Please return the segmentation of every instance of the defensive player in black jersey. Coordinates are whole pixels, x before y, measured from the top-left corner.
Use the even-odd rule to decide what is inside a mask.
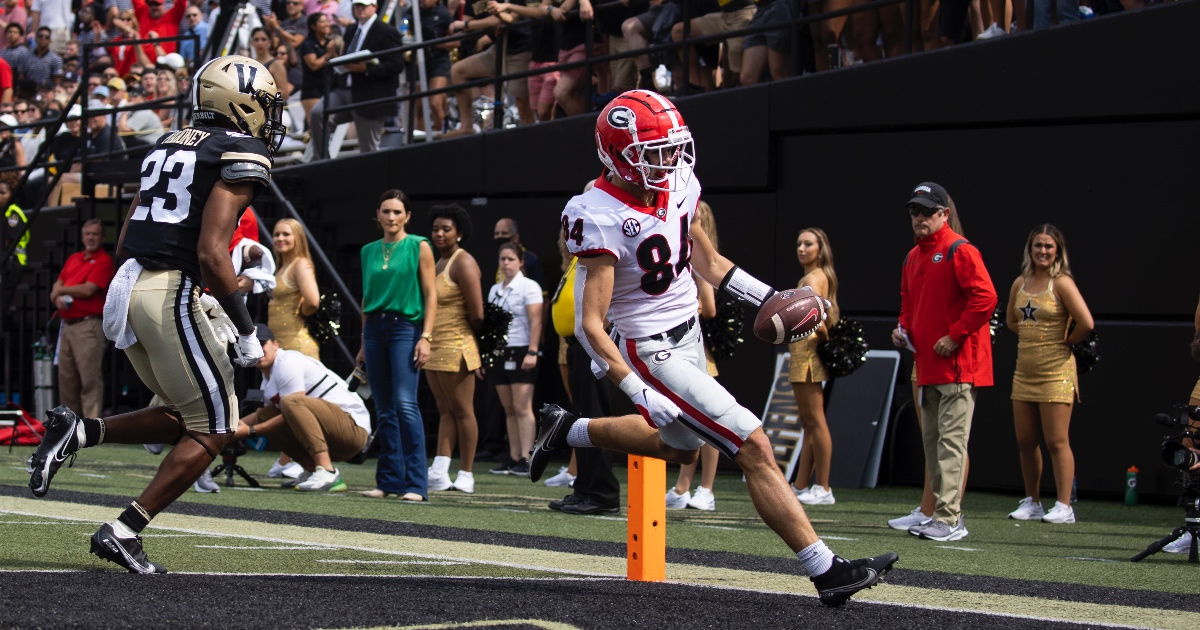
[[[44,496],[57,469],[80,450],[105,442],[134,444],[168,442],[175,445],[146,489],[117,519],[103,525],[91,539],[91,552],[137,573],[166,573],[164,567],[147,559],[139,536],[150,520],[186,491],[238,432],[238,406],[225,343],[233,343],[238,365],[252,367],[263,354],[253,323],[239,294],[227,247],[241,211],[270,183],[271,156],[281,143],[285,129],[281,119],[284,103],[269,71],[254,59],[228,55],[206,63],[196,74],[193,95],[193,126],[163,136],[142,161],[140,192],[133,201],[118,244],[118,255],[127,258],[109,290],[105,308],[105,334],[123,348],[140,377],[165,405],[103,419],[78,418],[72,410],[60,406],[48,413],[46,437],[30,460],[30,487],[36,497]]]

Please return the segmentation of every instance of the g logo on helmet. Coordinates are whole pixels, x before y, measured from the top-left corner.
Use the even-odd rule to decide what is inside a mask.
[[[636,118],[635,114],[630,108],[622,106],[612,108],[607,117],[607,121],[612,127],[620,129],[628,129]]]

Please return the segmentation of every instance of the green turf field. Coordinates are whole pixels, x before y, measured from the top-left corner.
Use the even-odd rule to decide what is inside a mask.
[[[1128,558],[1182,522],[1182,509],[1162,506],[1129,507],[1114,503],[1083,502],[1076,505],[1077,524],[1059,525],[1008,520],[1005,514],[1016,506],[1016,498],[979,492],[968,493],[964,505],[970,536],[952,544],[923,541],[886,527],[885,520],[909,513],[919,496],[911,487],[864,490],[836,489],[837,505],[808,508],[818,532],[838,554],[855,558],[891,549],[901,554],[901,568],[961,574],[1194,594],[1200,567],[1187,564],[1185,556],[1159,554],[1135,565]],[[366,499],[353,492],[373,488],[373,463],[341,466],[350,493],[317,495],[281,489],[264,475],[274,457],[251,452],[239,462],[264,483],[264,490],[252,491],[242,482],[217,494],[185,493],[182,502],[370,519],[616,543],[625,541],[625,516],[579,517],[549,511],[545,503],[567,493],[519,477],[489,475],[485,464],[477,466],[475,494],[435,493],[428,505]],[[146,531],[147,546],[174,571],[418,575],[543,576],[543,571],[522,568],[519,560],[510,566],[438,558],[437,544],[430,545],[428,558],[285,541],[255,539],[255,526],[242,523],[226,537],[152,528]],[[717,512],[672,511],[668,512],[668,547],[787,558],[790,552],[756,517],[740,477],[721,475],[716,484]],[[59,521],[26,514],[0,513],[0,569],[74,569],[107,566],[86,553],[88,535],[96,529],[93,521]],[[133,497],[143,488],[161,460],[136,446],[107,445],[82,451],[74,467],[61,469],[46,500],[55,500],[55,490]],[[24,487],[28,480],[23,461],[33,449],[0,450],[0,485]],[[117,510],[89,507],[87,518],[113,518]]]

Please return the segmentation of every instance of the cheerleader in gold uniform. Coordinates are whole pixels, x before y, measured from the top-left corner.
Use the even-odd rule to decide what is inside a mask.
[[[437,308],[433,326],[430,357],[423,368],[436,401],[440,417],[436,455],[428,473],[429,491],[456,490],[469,493],[474,492],[473,465],[478,436],[478,428],[474,410],[475,371],[482,367],[474,332],[483,320],[483,304],[481,292],[481,272],[475,259],[460,246],[469,238],[471,228],[469,215],[457,204],[434,206],[430,213],[433,219],[431,241],[439,254],[435,281]],[[460,469],[454,481],[450,481],[449,468],[455,445],[460,451]]]
[[[276,283],[268,309],[268,322],[281,348],[300,352],[319,361],[319,346],[309,333],[305,324],[305,318],[313,314],[319,306],[320,295],[304,229],[295,219],[282,219],[275,225],[272,237],[277,262]]]
[[[808,286],[831,302],[828,320],[820,326],[815,334],[789,345],[789,377],[796,400],[803,436],[795,491],[800,501],[808,505],[834,504],[835,500],[829,484],[832,449],[832,443],[825,416],[822,384],[828,377],[824,366],[817,355],[817,345],[828,339],[828,326],[834,325],[840,317],[837,296],[838,282],[833,266],[833,256],[827,235],[820,228],[807,228],[799,233],[797,240],[797,257],[805,272],[797,286]],[[811,477],[814,484],[808,486]]]
[[[1092,317],[1072,277],[1063,235],[1055,226],[1044,224],[1034,229],[1028,237],[1023,257],[1022,275],[1013,282],[1006,311],[1007,326],[1020,335],[1012,391],[1015,426],[1026,497],[1009,517],[1023,520],[1041,520],[1052,523],[1073,523],[1075,519],[1070,499],[1074,470],[1073,453],[1069,444],[1069,426],[1073,405],[1079,398],[1076,365],[1070,346],[1085,339],[1094,326]],[[1039,502],[1042,467],[1040,440],[1044,436],[1052,461],[1058,501],[1048,513]],[[1074,330],[1068,335],[1069,320],[1076,322]]]

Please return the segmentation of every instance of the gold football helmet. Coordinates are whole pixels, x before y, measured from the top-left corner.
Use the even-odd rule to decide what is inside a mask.
[[[230,55],[216,58],[204,64],[196,74],[193,89],[193,121],[211,120],[215,115],[230,120],[243,133],[263,140],[272,154],[281,144],[287,127],[282,123],[282,114],[285,103],[271,74],[261,63],[247,56]]]

